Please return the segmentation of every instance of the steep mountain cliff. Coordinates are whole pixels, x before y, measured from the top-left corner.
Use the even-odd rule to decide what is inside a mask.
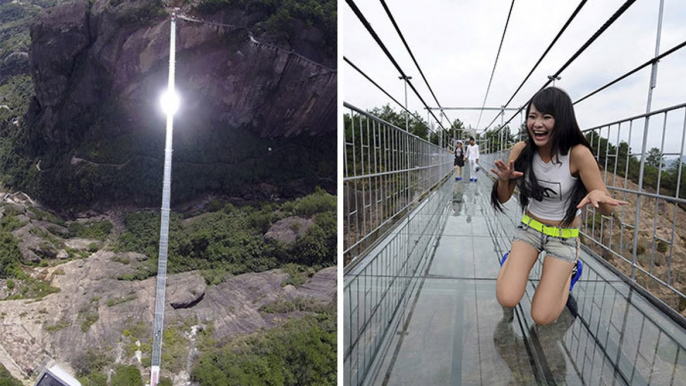
[[[273,195],[290,196],[312,190],[316,185],[335,190],[336,89],[335,49],[327,46],[331,39],[316,9],[301,9],[301,18],[296,15],[284,22],[278,8],[268,3],[235,1],[192,2],[180,9],[177,25],[176,85],[183,102],[174,122],[173,199],[178,202],[207,192],[267,198]],[[48,204],[58,206],[124,201],[157,204],[160,194],[165,120],[158,101],[167,84],[171,9],[160,1],[81,0],[56,6],[40,13],[31,24],[30,69],[36,93],[23,125],[26,146],[18,152],[30,162],[31,169],[14,182]]]
[[[335,385],[335,231],[335,198],[315,187],[335,192],[336,158],[336,3],[331,0],[0,0],[0,240],[0,367],[0,384],[19,385],[7,373],[30,385],[50,357],[87,385],[133,385],[116,379],[127,370],[148,378],[159,222],[165,125],[158,98],[167,85],[171,11],[177,6],[176,86],[183,102],[174,122],[174,149],[168,285],[162,375],[177,385],[214,386],[214,358],[236,354],[233,346],[241,346],[241,361],[252,361],[252,351],[263,360],[288,360],[288,365],[270,366],[270,371],[245,375],[257,380],[283,372],[297,385]],[[246,373],[253,370],[227,359]]]

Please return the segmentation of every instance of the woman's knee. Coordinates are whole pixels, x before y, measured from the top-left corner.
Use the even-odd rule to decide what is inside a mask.
[[[523,295],[518,293],[518,291],[511,291],[497,290],[496,293],[498,301],[502,306],[510,308],[514,308],[518,304],[521,299]]]
[[[556,321],[560,313],[548,307],[537,307],[534,305],[532,305],[531,314],[532,318],[537,324],[544,325],[550,324]]]

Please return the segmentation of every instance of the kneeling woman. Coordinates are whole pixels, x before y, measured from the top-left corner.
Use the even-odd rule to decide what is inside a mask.
[[[612,198],[606,188],[588,142],[583,135],[576,120],[571,99],[563,90],[553,87],[539,91],[527,107],[527,121],[528,139],[513,146],[507,164],[501,160],[495,161],[496,169],[491,169],[498,177],[492,191],[491,200],[494,207],[502,211],[502,204],[509,200],[515,188],[519,188],[519,202],[525,213],[514,237],[510,252],[503,257],[496,287],[498,301],[505,307],[515,307],[523,296],[530,272],[542,251],[546,252],[539,284],[536,289],[531,306],[532,317],[538,324],[548,324],[554,322],[563,310],[573,285],[581,275],[581,262],[579,258],[579,209],[590,204],[606,215],[611,215],[613,207],[627,203]]]

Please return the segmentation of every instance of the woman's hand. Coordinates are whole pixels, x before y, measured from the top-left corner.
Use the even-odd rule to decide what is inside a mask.
[[[507,166],[504,161],[500,160],[496,160],[495,165],[498,169],[489,169],[498,176],[498,178],[504,182],[508,182],[513,179],[519,178],[523,176],[523,173],[514,170],[514,160],[511,160]]]
[[[615,199],[610,196],[604,191],[595,189],[588,193],[581,201],[577,207],[579,209],[591,203],[595,208],[599,208],[599,204],[605,204],[611,206],[618,206],[627,204],[627,202]]]

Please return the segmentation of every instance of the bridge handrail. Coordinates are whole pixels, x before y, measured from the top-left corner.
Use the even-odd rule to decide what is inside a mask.
[[[686,141],[686,102],[672,106],[599,125],[582,131],[590,141],[604,181],[610,193],[617,198],[630,201],[631,205],[618,208],[613,216],[605,216],[590,206],[583,212],[581,228],[582,241],[598,255],[602,256],[632,282],[655,296],[680,314],[686,306],[686,284],[682,283],[680,270],[675,270],[676,263],[686,260],[679,239],[686,239],[686,232],[677,227],[677,219],[686,218],[686,188],[682,187],[683,173],[686,163],[683,158]],[[491,137],[485,140],[483,163],[486,171],[492,167],[495,159],[506,158],[509,150],[501,150],[510,146],[512,139],[518,139],[516,134],[513,138]],[[677,156],[671,167],[677,172],[670,172],[663,159],[656,168],[646,163],[648,153],[646,137],[660,139],[659,155]],[[655,210],[647,217],[640,209],[647,204]],[[649,185],[644,180],[647,172],[654,173]],[[671,176],[674,189],[666,185],[670,173],[676,174]],[[631,152],[632,144],[638,144],[639,152]],[[673,134],[667,139],[669,130],[679,133],[678,137]]]
[[[453,156],[446,150],[420,137],[348,103],[343,104],[351,112],[345,126],[343,195],[344,209],[344,259],[347,273],[373,246],[375,242],[386,233],[426,196],[433,189],[453,171]]]

